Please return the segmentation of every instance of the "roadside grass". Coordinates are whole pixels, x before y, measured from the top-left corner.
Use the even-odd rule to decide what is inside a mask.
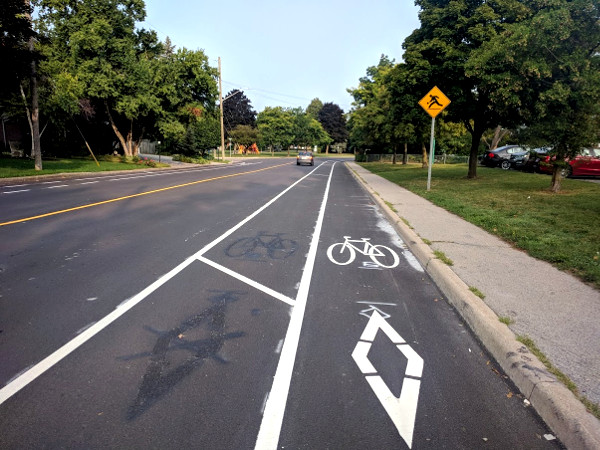
[[[453,261],[444,254],[446,253],[439,251],[435,250],[434,253],[435,257],[440,260],[444,263],[449,266],[453,266]]]
[[[485,294],[482,293],[479,289],[474,286],[470,286],[469,289],[469,290],[481,299],[485,299]]]
[[[499,316],[499,321],[504,324],[508,326],[514,323],[514,321],[511,317],[505,316],[501,316],[500,318]]]
[[[426,192],[427,172],[420,164],[360,163],[363,167],[429,200],[433,203],[496,235],[534,257],[549,262],[561,270],[569,272],[595,287],[600,289],[600,185],[574,179],[563,179],[561,192],[554,194],[549,191],[550,177],[546,175],[477,167],[477,179],[467,179],[468,166],[464,164],[442,165],[437,163],[432,170],[432,186],[430,192]]]
[[[167,164],[150,163],[143,160],[136,162],[121,162],[119,158],[108,157],[99,157],[99,167],[92,158],[62,159],[44,159],[42,163],[43,170],[36,171],[34,165],[34,161],[30,159],[10,158],[0,158],[0,178],[54,174],[72,172],[96,172],[141,169],[146,169],[149,167],[168,167]]]
[[[551,363],[545,354],[541,351],[530,337],[523,335],[518,335],[517,340],[527,347],[545,366],[551,374],[552,373],[563,384],[583,403],[587,410],[597,418],[600,419],[600,405],[591,401],[581,394],[574,382]]]

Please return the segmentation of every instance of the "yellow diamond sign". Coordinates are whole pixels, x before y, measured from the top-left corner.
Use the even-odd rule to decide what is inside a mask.
[[[446,108],[451,102],[440,89],[436,86],[428,92],[419,102],[419,104],[433,119]]]

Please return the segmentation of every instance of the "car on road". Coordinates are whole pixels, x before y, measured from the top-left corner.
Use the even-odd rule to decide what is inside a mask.
[[[596,147],[594,148],[583,148],[576,157],[565,161],[569,164],[562,170],[562,177],[581,176],[600,176],[600,147]],[[555,157],[548,154],[539,164],[540,172],[552,174],[552,168]]]
[[[314,158],[312,152],[308,151],[300,151],[297,156],[297,165],[301,165],[305,164],[310,165],[314,165]]]
[[[518,145],[507,145],[488,152],[484,154],[481,160],[481,164],[488,167],[500,167],[505,170],[509,169],[518,163],[521,164],[524,156],[528,153],[527,149]],[[514,156],[512,159],[514,163],[510,159]]]

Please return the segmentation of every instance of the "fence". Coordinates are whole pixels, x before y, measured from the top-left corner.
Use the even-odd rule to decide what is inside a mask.
[[[452,155],[442,154],[434,156],[435,163],[442,164],[460,164],[469,162],[469,155]],[[393,154],[366,154],[361,156],[365,159],[362,159],[366,162],[393,162]],[[422,163],[422,155],[408,154],[408,163]],[[402,163],[403,158],[403,154],[396,154],[396,163]]]

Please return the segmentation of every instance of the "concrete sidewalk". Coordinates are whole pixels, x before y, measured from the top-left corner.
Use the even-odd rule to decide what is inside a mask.
[[[353,162],[347,165],[387,215],[406,244],[500,365],[565,445],[571,448],[600,448],[600,421],[587,412],[581,403],[559,382],[515,339],[515,335],[525,335],[531,338],[552,363],[575,383],[583,395],[595,403],[600,403],[600,292],[546,263],[531,257],[494,236],[420,197],[372,173]],[[433,256],[433,250],[441,251],[455,263],[449,267]],[[475,287],[485,295],[483,302],[470,291],[468,287]],[[499,322],[498,317],[509,317],[514,321],[509,327]],[[430,245],[424,244],[421,238],[431,241]]]

